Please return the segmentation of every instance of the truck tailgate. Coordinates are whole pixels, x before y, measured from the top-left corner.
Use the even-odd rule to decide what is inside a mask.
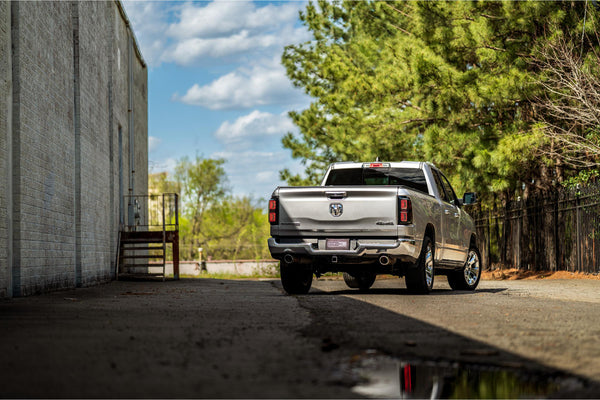
[[[389,186],[357,186],[337,187],[309,187],[279,188],[279,236],[330,237],[397,237],[397,202],[398,188]]]

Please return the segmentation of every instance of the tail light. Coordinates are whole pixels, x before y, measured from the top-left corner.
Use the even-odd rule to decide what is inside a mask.
[[[269,201],[269,223],[272,224],[277,224],[278,222],[278,213],[279,209],[278,204],[278,199],[276,198],[271,198]]]
[[[414,368],[410,365],[405,365],[403,368],[403,372],[400,376],[401,384],[401,388],[403,392],[408,393],[412,393],[413,391],[413,377],[412,368]]]
[[[398,196],[398,225],[407,225],[412,223],[412,204],[410,198],[406,196]]]

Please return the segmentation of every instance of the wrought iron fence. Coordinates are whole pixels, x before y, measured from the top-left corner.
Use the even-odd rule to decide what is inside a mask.
[[[179,227],[178,193],[165,193],[163,194],[139,195],[130,195],[124,196],[124,204],[126,208],[126,218],[123,222],[123,231],[177,231]]]
[[[551,195],[510,202],[504,207],[485,210],[471,210],[471,214],[475,219],[479,243],[484,265],[488,267],[510,267],[533,270],[562,270],[593,273],[600,273],[600,184],[593,184],[576,190],[560,189]]]

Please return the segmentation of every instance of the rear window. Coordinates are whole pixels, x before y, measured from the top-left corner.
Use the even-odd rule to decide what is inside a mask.
[[[371,185],[382,185],[405,186],[428,194],[427,184],[424,174],[422,170],[417,168],[348,168],[344,169],[335,169],[330,171],[325,186]]]

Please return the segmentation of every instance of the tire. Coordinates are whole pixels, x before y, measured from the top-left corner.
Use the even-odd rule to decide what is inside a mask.
[[[424,294],[429,294],[433,287],[435,273],[434,260],[434,247],[429,237],[424,237],[421,253],[414,268],[409,268],[405,276],[405,280],[407,288],[411,293]]]
[[[363,272],[356,274],[351,274],[344,271],[343,276],[344,280],[348,287],[354,289],[358,288],[359,290],[364,291],[368,290],[374,283],[376,279],[376,274],[369,272]]]
[[[280,269],[281,282],[284,289],[289,295],[300,294],[307,294],[311,288],[313,276],[312,270],[308,269],[303,266],[296,264],[281,264]]]
[[[479,251],[476,246],[471,245],[465,265],[459,270],[450,272],[447,277],[450,287],[454,290],[475,290],[480,280],[481,274],[481,256]]]

